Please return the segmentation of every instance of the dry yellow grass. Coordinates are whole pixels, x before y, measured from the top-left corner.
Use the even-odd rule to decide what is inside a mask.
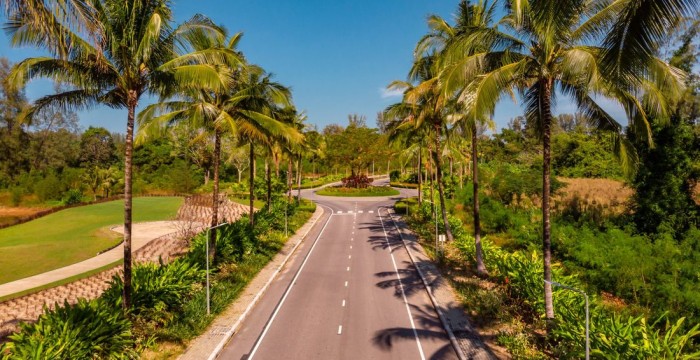
[[[619,204],[624,203],[633,195],[634,191],[630,188],[620,181],[608,179],[568,178],[559,178],[560,181],[566,184],[559,192],[557,198],[560,200],[566,200],[577,196],[582,199],[604,205]]]
[[[626,210],[626,204],[635,191],[626,186],[623,182],[609,179],[569,178],[559,178],[565,185],[553,199],[555,211],[561,211],[567,208],[570,209],[573,207],[583,211],[594,210],[602,215],[620,214]]]

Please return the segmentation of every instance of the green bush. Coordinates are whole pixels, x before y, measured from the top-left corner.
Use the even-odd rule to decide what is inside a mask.
[[[64,193],[64,194],[62,198],[62,204],[65,205],[71,205],[78,204],[82,202],[83,194],[79,189],[71,189]]]
[[[136,265],[133,270],[132,285],[132,313],[136,315],[144,314],[153,308],[162,311],[172,311],[177,309],[192,295],[194,283],[203,281],[205,274],[197,265],[186,261],[178,260],[168,264],[162,264],[145,263]],[[116,308],[121,308],[122,304],[123,281],[120,275],[116,275],[111,279],[111,284],[107,291],[102,295],[102,299]]]
[[[29,324],[25,323],[21,324],[21,330],[9,337],[10,341],[0,350],[4,360],[20,359],[137,359],[137,354],[131,330],[131,324],[123,315],[120,308],[101,300],[89,301],[82,299],[76,304],[70,306],[67,302],[53,310],[46,309],[45,313],[39,317],[37,322]]]
[[[592,354],[599,358],[608,359],[700,359],[700,352],[688,354],[692,347],[692,340],[700,334],[700,323],[689,329],[683,325],[685,319],[681,318],[674,324],[667,323],[663,329],[658,329],[657,324],[664,319],[665,315],[650,325],[643,316],[635,317],[611,313],[603,308],[595,296],[591,296],[591,344]],[[511,253],[503,251],[484,238],[482,242],[486,263],[491,275],[506,286],[512,298],[518,299],[539,314],[543,313],[543,269],[542,260],[536,252],[527,255],[519,251]],[[583,352],[583,341],[585,328],[584,307],[584,297],[571,291],[554,288],[554,300],[556,312],[556,325],[553,331],[558,358],[579,358]],[[561,283],[580,289],[586,289],[575,277],[564,274],[560,267],[553,267],[553,279]],[[469,235],[458,238],[456,245],[468,259],[474,259],[474,241]]]

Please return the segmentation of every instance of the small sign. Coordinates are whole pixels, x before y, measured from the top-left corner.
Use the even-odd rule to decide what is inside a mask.
[[[440,234],[438,237],[439,241],[441,242],[445,242],[445,236],[444,234]]]

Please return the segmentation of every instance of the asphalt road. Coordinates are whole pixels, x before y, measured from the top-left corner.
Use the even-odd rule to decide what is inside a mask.
[[[393,198],[338,198],[317,196],[310,191],[303,191],[302,196],[313,200],[326,211],[297,252],[220,354],[222,359],[458,359],[453,349],[417,273],[414,269],[385,207],[390,207],[398,196]],[[402,196],[411,195],[410,191],[402,190]]]

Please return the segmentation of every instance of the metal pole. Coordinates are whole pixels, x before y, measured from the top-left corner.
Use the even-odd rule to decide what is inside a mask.
[[[209,277],[210,273],[209,268],[209,235],[211,228],[208,228],[207,231],[205,243],[206,251],[205,253],[206,257],[206,299],[207,311],[207,315],[210,315],[210,279]]]
[[[585,307],[586,321],[586,345],[585,352],[586,360],[589,360],[590,346],[589,325],[590,322],[589,317],[589,301],[588,297],[586,293],[583,293],[585,298],[585,302],[586,308]]]
[[[287,220],[288,212],[288,201],[286,201],[285,204],[285,237],[288,237],[288,218]]]

